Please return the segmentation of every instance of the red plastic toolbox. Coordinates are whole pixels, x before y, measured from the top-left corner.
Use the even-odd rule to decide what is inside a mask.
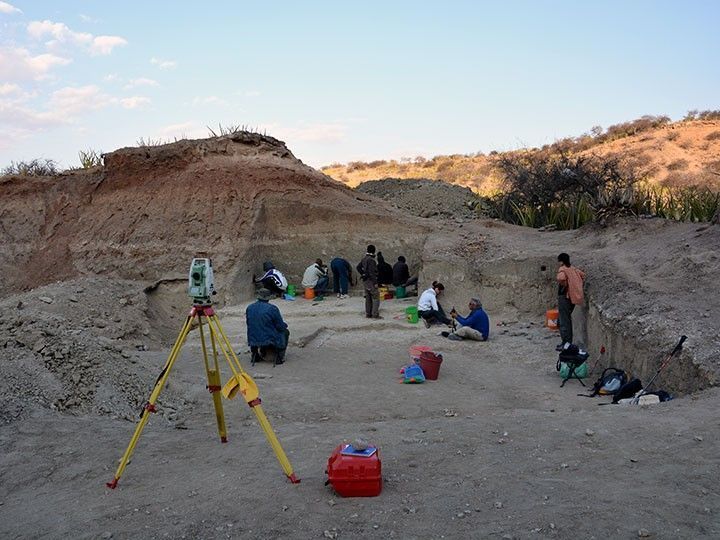
[[[350,455],[346,455],[342,453],[347,445],[339,445],[333,452],[328,460],[327,470],[328,482],[341,497],[370,497],[379,495],[382,489],[381,464],[378,449],[369,457]]]

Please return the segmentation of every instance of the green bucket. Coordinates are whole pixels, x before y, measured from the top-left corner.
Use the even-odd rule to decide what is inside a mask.
[[[403,286],[399,286],[395,288],[395,297],[399,299],[404,298],[407,296],[406,288]]]
[[[415,324],[418,323],[419,319],[418,310],[416,306],[410,306],[406,308],[405,312],[408,322]]]
[[[295,285],[291,285],[291,284],[287,286],[287,294],[294,297],[296,294],[296,289]]]

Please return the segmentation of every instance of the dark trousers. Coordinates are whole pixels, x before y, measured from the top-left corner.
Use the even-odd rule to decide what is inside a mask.
[[[438,302],[438,311],[432,309],[424,311],[418,311],[418,315],[424,319],[430,322],[438,321],[444,324],[451,324],[451,319],[447,317],[441,305]]]
[[[252,346],[250,347],[252,356],[252,363],[263,360],[268,353],[274,353],[276,363],[283,363],[289,341],[289,331],[287,328],[283,334],[284,339],[282,347],[272,345]]]
[[[572,318],[571,316],[575,306],[566,296],[560,295],[558,298],[559,324],[560,335],[563,343],[573,343],[573,333]]]
[[[348,274],[347,269],[344,264],[336,266],[331,266],[333,277],[333,292],[336,294],[347,294],[349,285],[349,278]]]
[[[377,284],[369,280],[363,281],[365,296],[365,307],[366,317],[379,317],[379,292]]]
[[[261,281],[262,286],[267,289],[279,296],[283,295],[284,291],[278,287],[273,279],[268,277]]]
[[[325,292],[327,288],[329,280],[328,277],[324,276],[319,278],[315,287],[314,288],[316,294]]]

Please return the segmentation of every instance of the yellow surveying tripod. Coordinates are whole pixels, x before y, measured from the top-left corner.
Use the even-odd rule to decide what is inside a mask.
[[[233,399],[239,391],[254,412],[285,474],[293,484],[301,482],[296,476],[262,408],[257,385],[248,373],[244,371],[228,339],[212,306],[208,304],[195,304],[190,311],[186,321],[155,384],[150,396],[144,407],[138,424],[127,448],[121,459],[113,479],[106,483],[107,487],[114,489],[128,463],[143,430],[149,419],[150,413],[156,412],[155,404],[185,341],[193,325],[193,321],[197,319],[208,383],[207,387],[212,395],[221,443],[227,442],[227,434],[221,397],[221,393],[226,399]],[[221,389],[217,348],[224,354],[233,375]],[[208,358],[208,350],[206,345],[203,318],[205,318],[209,333],[213,356],[212,366]]]

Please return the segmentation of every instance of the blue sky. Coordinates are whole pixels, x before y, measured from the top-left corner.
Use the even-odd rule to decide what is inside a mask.
[[[502,150],[538,145],[649,114],[666,114],[678,120],[690,109],[720,109],[720,1],[473,1],[252,2],[0,0],[0,168],[14,161],[49,157],[64,166],[78,165],[77,151],[91,149],[107,152],[145,140],[208,137],[208,126],[245,125],[284,140],[295,155],[313,167],[338,162]]]

